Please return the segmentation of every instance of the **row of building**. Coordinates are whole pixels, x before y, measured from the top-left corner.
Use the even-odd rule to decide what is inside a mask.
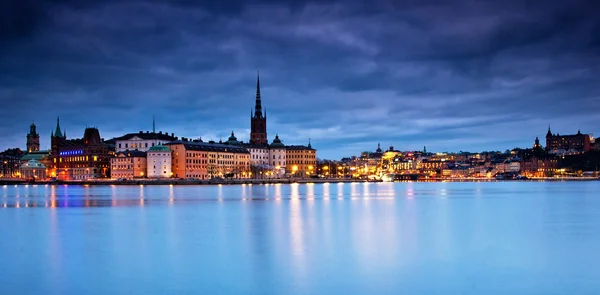
[[[316,173],[316,151],[308,139],[308,145],[285,145],[277,135],[269,144],[267,133],[267,114],[262,109],[259,78],[257,80],[255,105],[250,117],[250,142],[238,141],[234,133],[224,142],[204,141],[200,139],[179,138],[172,133],[156,132],[153,123],[153,130],[128,134],[108,140],[102,139],[97,127],[86,127],[82,138],[68,139],[65,130],[61,130],[59,118],[55,129],[50,136],[51,146],[50,150],[40,150],[40,136],[37,132],[35,124],[31,124],[27,139],[27,151],[11,158],[11,170],[2,172],[3,177],[9,176],[27,178],[55,178],[63,180],[83,180],[101,178],[180,178],[209,179],[217,177],[256,178],[274,178],[290,176],[308,176]]]
[[[465,153],[428,153],[425,147],[422,151],[413,151],[403,152],[395,149],[391,146],[383,152],[379,144],[374,152],[363,152],[359,157],[344,158],[340,161],[319,163],[318,174],[326,177],[330,176],[357,177],[364,178],[369,177],[380,178],[387,174],[410,175],[416,178],[436,178],[493,177],[504,174],[510,174],[537,177],[551,176],[565,172],[567,164],[561,165],[565,158],[582,156],[600,148],[600,145],[596,145],[593,136],[586,134],[582,134],[579,130],[576,134],[567,135],[552,134],[549,128],[546,138],[546,147],[542,147],[537,136],[531,149],[515,149],[505,152]]]

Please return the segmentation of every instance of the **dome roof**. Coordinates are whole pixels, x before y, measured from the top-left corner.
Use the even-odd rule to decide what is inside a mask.
[[[21,165],[20,168],[22,168],[28,169],[26,168],[33,169],[44,169],[47,167],[35,159],[32,159],[27,162]]]
[[[238,142],[236,137],[235,136],[233,130],[230,137],[229,137],[227,142],[226,143],[226,144],[235,145],[239,144],[239,142]]]
[[[171,150],[167,147],[163,145],[158,145],[150,147],[148,151],[157,152],[170,152]]]
[[[275,148],[285,148],[285,146],[279,138],[277,134],[275,138],[273,141],[270,146],[270,147]]]

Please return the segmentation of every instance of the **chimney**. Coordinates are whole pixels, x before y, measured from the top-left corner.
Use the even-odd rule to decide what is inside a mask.
[[[149,132],[150,131],[146,131],[147,135]]]
[[[174,137],[174,133],[171,133],[171,137]]]
[[[162,134],[162,131],[159,131],[159,134]]]
[[[142,134],[143,132],[144,131],[139,131],[139,134]]]

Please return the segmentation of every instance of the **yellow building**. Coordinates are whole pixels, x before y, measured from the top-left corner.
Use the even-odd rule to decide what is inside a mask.
[[[246,149],[241,147],[222,144],[186,141],[176,141],[166,144],[172,150],[172,169],[173,177],[183,178],[210,179],[216,177],[225,177],[246,178],[250,177],[250,152]]]
[[[117,152],[115,157],[110,159],[111,167],[111,178],[115,179],[122,178],[130,179],[135,178],[144,178],[146,174],[147,167],[146,152],[135,151]]]
[[[309,141],[308,146],[296,145],[286,146],[286,172],[291,174],[293,176],[305,176],[314,175],[316,172],[316,149],[313,149]]]

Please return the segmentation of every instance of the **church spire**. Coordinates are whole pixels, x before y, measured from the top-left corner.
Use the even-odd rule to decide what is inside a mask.
[[[260,86],[260,81],[259,74],[257,71],[257,78],[256,95],[255,108],[254,117],[258,117],[259,118],[263,116],[262,111],[261,101]]]
[[[58,116],[57,118],[57,122],[56,129],[54,133],[54,136],[57,137],[63,137],[63,135],[61,131],[60,124],[60,120]]]
[[[551,137],[552,135],[550,127],[550,124],[548,127],[548,131],[546,137]]]

